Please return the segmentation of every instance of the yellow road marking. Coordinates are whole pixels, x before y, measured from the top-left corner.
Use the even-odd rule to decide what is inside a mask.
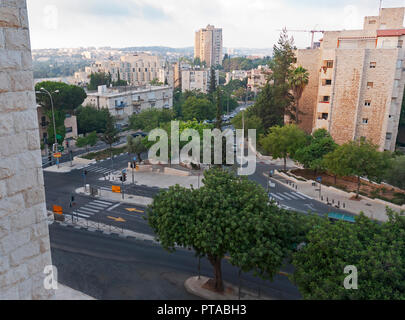
[[[126,222],[126,220],[122,219],[124,218],[118,217],[119,218],[109,216],[106,218],[112,219],[110,220],[115,220],[117,222]]]
[[[144,211],[143,210],[139,210],[134,208],[126,208],[127,211],[131,212],[144,213]]]

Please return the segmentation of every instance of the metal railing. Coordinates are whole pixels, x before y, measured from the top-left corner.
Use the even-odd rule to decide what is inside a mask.
[[[78,214],[74,213],[67,213],[63,215],[64,217],[64,223],[70,224],[74,226],[77,226],[89,229],[92,229],[104,232],[109,232],[111,233],[116,232],[122,234],[124,234],[124,228],[104,223],[97,221],[93,221],[79,216]]]

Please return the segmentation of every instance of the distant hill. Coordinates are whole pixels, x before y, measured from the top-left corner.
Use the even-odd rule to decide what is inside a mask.
[[[169,52],[183,54],[192,54],[194,51],[194,47],[179,48],[175,48],[159,46],[143,46],[141,47],[131,47],[119,49],[119,50],[124,51],[129,51],[127,52],[134,51],[148,51],[161,53],[165,53]]]

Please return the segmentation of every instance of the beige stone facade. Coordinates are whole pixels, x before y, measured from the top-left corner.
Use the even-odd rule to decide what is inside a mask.
[[[188,70],[183,70],[181,78],[182,82],[182,92],[195,90],[200,91],[203,93],[208,93],[210,83],[211,75],[211,69],[190,69]],[[216,82],[219,86],[219,72],[220,71],[216,70]]]
[[[199,58],[201,62],[205,62],[208,68],[209,67],[218,65],[222,65],[223,51],[223,42],[222,29],[216,28],[209,24],[206,28],[201,29],[196,32],[195,36],[195,40],[194,57]]]
[[[301,114],[300,126],[308,132],[321,128],[329,130],[336,142],[340,144],[363,137],[367,138],[384,150],[394,151],[397,136],[405,82],[405,29],[403,25],[405,8],[382,9],[379,17],[366,17],[364,29],[360,30],[337,31],[325,32],[320,49],[298,50],[297,55],[297,65],[301,65],[310,72],[310,81],[299,103]]]
[[[0,5],[0,299],[47,299],[53,297],[53,292],[44,289],[45,267],[51,265],[50,245],[46,211],[43,175],[41,165],[40,147],[36,105],[33,80],[27,12],[25,0],[1,0]]]

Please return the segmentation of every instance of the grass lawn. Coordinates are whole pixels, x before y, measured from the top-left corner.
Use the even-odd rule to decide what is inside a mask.
[[[102,151],[90,153],[82,157],[82,158],[90,160],[96,159],[94,160],[103,160],[111,157],[111,150],[109,149],[107,149]],[[118,148],[113,148],[112,151],[112,153],[114,156],[119,155],[126,152],[126,146]]]

